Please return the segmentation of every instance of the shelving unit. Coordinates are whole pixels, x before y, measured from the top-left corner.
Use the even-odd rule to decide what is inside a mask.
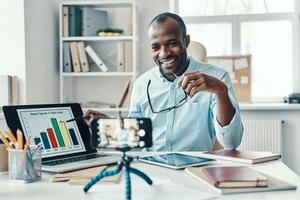
[[[136,11],[135,1],[109,1],[109,2],[98,0],[91,1],[77,0],[67,1],[69,0],[62,0],[60,6],[60,38],[59,42],[60,50],[59,58],[60,62],[60,103],[73,102],[78,102],[83,104],[83,109],[91,109],[90,107],[84,108],[88,102],[100,102],[114,104],[118,101],[123,90],[125,82],[129,79],[133,82],[137,76],[137,68],[136,63],[137,53],[136,48],[137,44]],[[76,7],[82,10],[86,7],[96,10],[106,11],[107,15],[107,20],[109,28],[120,28],[125,31],[119,36],[97,36],[97,34],[90,36],[72,36],[64,35],[64,9],[68,8],[70,13],[70,7]],[[108,68],[108,72],[102,72],[92,60],[87,53],[88,63],[90,68],[90,72],[68,72],[64,71],[64,61],[65,57],[64,44],[68,45],[72,42],[84,42],[85,47],[89,45],[96,53],[103,62]],[[124,106],[120,108],[100,107],[92,107],[93,110],[114,112],[119,110],[128,111],[128,99]],[[129,55],[128,46],[131,46]],[[97,23],[98,19],[93,21]],[[131,60],[126,62],[125,59]],[[127,50],[125,47],[127,44]],[[70,28],[70,23],[68,27]]]

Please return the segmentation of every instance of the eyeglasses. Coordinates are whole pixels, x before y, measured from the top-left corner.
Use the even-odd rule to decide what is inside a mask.
[[[187,94],[184,89],[182,89],[184,93],[185,97],[181,100],[175,105],[171,107],[163,109],[156,111],[154,110],[152,105],[150,96],[149,91],[149,87],[151,83],[151,80],[149,80],[147,86],[147,94],[148,102],[150,106],[151,111],[154,113],[162,113],[171,111],[171,110],[179,107],[183,105],[187,102]]]

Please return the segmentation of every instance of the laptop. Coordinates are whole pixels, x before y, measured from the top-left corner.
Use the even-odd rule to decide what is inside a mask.
[[[83,120],[79,120],[68,122],[65,121],[84,115],[83,114],[80,104],[76,103],[70,103],[66,104],[51,104],[29,105],[5,106],[3,108],[4,115],[8,126],[14,134],[18,128],[23,131],[25,138],[31,135],[30,144],[42,145],[42,170],[52,172],[64,172],[101,165],[110,164],[114,163],[120,160],[120,156],[103,153],[97,153],[96,149],[91,147],[90,134],[89,128]]]

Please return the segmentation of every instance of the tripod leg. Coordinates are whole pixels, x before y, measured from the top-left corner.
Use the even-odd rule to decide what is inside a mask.
[[[126,197],[126,200],[131,200],[131,181],[130,176],[129,172],[130,173],[128,169],[126,169],[125,172],[125,188],[126,186],[125,190],[126,194],[125,193]]]
[[[151,179],[144,173],[141,171],[131,167],[129,170],[130,170],[130,172],[140,177],[150,185],[154,184],[153,183]]]
[[[120,163],[117,168],[117,169],[109,171],[102,171],[97,175],[92,178],[84,187],[83,189],[85,193],[95,184],[103,178],[108,176],[112,176],[118,174],[121,170],[123,166],[123,165],[124,164]]]

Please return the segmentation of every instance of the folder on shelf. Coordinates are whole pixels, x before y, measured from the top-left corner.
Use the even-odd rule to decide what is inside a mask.
[[[83,7],[82,10],[82,35],[85,36],[97,36],[97,33],[100,29],[109,27],[108,26],[107,13],[107,11],[103,10],[97,10],[93,8],[89,7]]]
[[[117,71],[120,72],[124,72],[125,70],[124,59],[125,61],[124,48],[124,42],[118,42],[117,45]]]
[[[13,105],[15,105],[19,104],[19,84],[18,77],[16,76],[12,76],[11,83],[11,104]]]
[[[74,71],[72,70],[72,66],[70,52],[70,46],[69,42],[64,42],[63,45],[63,72],[70,72]]]
[[[91,46],[88,45],[85,49],[87,53],[95,63],[100,69],[101,71],[106,72],[108,71],[108,68],[107,67],[99,57],[96,53],[91,47]]]
[[[6,105],[10,105],[11,103],[11,87],[12,77],[9,75],[0,75],[0,107]]]
[[[132,42],[127,42],[129,41],[125,42],[124,43],[124,59],[125,57],[124,66],[125,72],[132,72],[133,70],[132,65],[133,67],[132,52],[133,54],[132,49]]]
[[[127,80],[124,86],[123,87],[123,88],[120,94],[118,99],[117,100],[115,107],[118,108],[123,106],[125,99],[128,94],[129,88],[130,86],[130,82],[132,81],[128,80]]]
[[[62,11],[63,17],[62,15],[63,21],[62,19],[63,25],[63,37],[68,37],[69,35],[69,7],[67,6],[63,6]]]
[[[129,88],[125,99],[123,105],[123,107],[129,107],[130,106],[131,94],[132,94],[133,82],[131,81],[129,85]]]
[[[69,6],[69,36],[82,36],[82,12],[80,8],[81,7],[75,6]]]
[[[77,43],[75,42],[70,42],[70,48],[72,63],[74,72],[81,72],[81,67],[80,65],[78,52],[77,47]]]
[[[88,72],[90,71],[88,62],[86,53],[85,51],[84,42],[77,42],[77,46],[79,57],[81,68],[82,72]]]

